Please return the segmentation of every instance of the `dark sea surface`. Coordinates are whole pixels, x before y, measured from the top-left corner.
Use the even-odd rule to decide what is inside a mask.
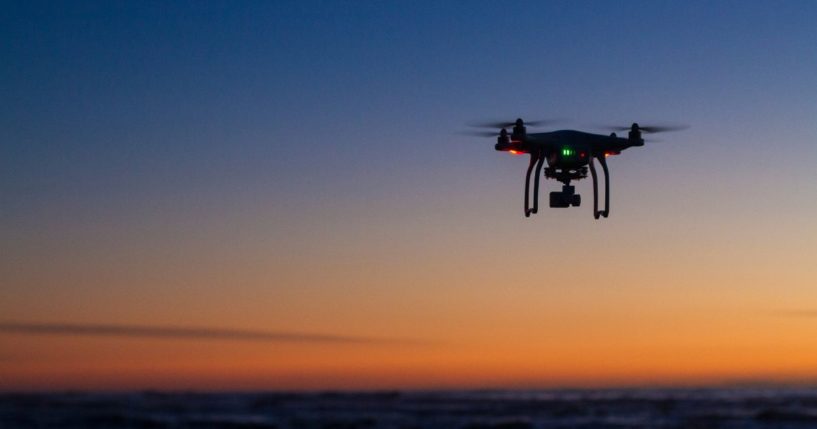
[[[324,429],[383,428],[521,429],[536,428],[817,428],[817,389],[606,389],[600,390],[475,391],[334,393],[86,393],[0,394],[0,428],[319,428]]]

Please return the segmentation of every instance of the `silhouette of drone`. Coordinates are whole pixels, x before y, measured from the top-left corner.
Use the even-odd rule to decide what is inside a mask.
[[[643,133],[654,133],[678,130],[688,128],[682,125],[649,126],[643,127],[634,122],[630,127],[604,127],[613,131],[629,131],[627,138],[617,137],[614,132],[609,135],[596,134],[573,130],[562,130],[527,134],[525,123],[521,118],[513,122],[493,122],[469,124],[477,127],[500,128],[495,149],[513,154],[530,154],[530,160],[526,175],[525,190],[525,217],[538,212],[539,179],[544,161],[547,160],[548,165],[544,170],[544,176],[548,179],[554,179],[563,183],[562,192],[550,192],[550,208],[563,208],[581,205],[581,196],[575,193],[575,187],[570,185],[571,180],[579,180],[587,177],[588,165],[592,177],[593,185],[593,202],[594,218],[608,217],[610,210],[609,198],[610,194],[609,173],[606,158],[613,155],[617,155],[627,148],[644,145]],[[604,173],[605,189],[605,206],[603,210],[598,210],[598,181],[594,161],[598,160]],[[533,194],[533,208],[529,205],[530,180],[534,165],[536,169]],[[470,134],[483,136],[497,136],[496,132],[471,132]],[[537,121],[526,124],[532,126],[543,125],[554,121]],[[513,126],[511,134],[506,130]]]

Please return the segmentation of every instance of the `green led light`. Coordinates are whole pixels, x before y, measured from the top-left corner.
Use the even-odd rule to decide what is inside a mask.
[[[562,153],[563,156],[570,156],[574,153],[573,152],[571,149],[567,148],[563,148]]]

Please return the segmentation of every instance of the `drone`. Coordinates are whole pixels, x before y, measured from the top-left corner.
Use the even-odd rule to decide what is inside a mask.
[[[609,173],[606,158],[618,154],[631,147],[643,146],[645,142],[641,133],[654,133],[680,130],[688,127],[683,125],[651,126],[640,126],[636,122],[628,127],[604,127],[614,131],[629,131],[627,138],[617,136],[615,132],[605,135],[573,130],[562,130],[527,134],[525,122],[520,118],[513,122],[495,122],[471,124],[478,127],[500,128],[495,147],[497,151],[508,152],[515,155],[530,154],[530,159],[526,174],[525,183],[524,213],[526,217],[538,212],[539,183],[543,165],[548,160],[544,172],[545,179],[555,179],[563,184],[561,192],[550,192],[550,208],[578,207],[581,203],[581,195],[577,194],[570,181],[586,179],[589,167],[593,185],[593,208],[594,218],[608,217],[610,212],[610,186]],[[605,206],[603,210],[598,209],[598,176],[595,165],[596,160],[601,167],[604,175],[605,194],[604,199]],[[533,191],[533,205],[530,207],[530,181],[534,166],[536,170]],[[497,136],[496,132],[477,132],[472,134],[483,136]],[[543,125],[552,121],[537,121],[526,124],[532,126]],[[511,133],[506,130],[513,126]]]

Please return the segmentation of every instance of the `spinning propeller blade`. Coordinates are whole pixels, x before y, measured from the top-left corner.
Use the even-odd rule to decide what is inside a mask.
[[[638,125],[638,130],[644,133],[657,133],[662,132],[677,131],[689,128],[689,125],[679,124],[663,124],[665,125],[660,125],[642,126]],[[630,126],[620,126],[600,125],[599,128],[611,131],[628,131],[632,129],[632,125]]]
[[[463,131],[459,132],[460,134],[473,136],[484,137],[496,137],[500,135],[499,131],[482,131],[471,130],[467,131]]]
[[[480,128],[510,128],[515,127],[516,121],[505,122],[501,121],[476,121],[467,123],[468,126]],[[523,121],[525,126],[541,126],[564,122],[564,119],[557,118],[553,119],[548,119],[532,121]]]
[[[689,128],[689,125],[666,125],[662,126],[649,126],[643,127],[639,126],[639,128],[642,132],[653,133],[666,132],[673,131],[677,131]]]

